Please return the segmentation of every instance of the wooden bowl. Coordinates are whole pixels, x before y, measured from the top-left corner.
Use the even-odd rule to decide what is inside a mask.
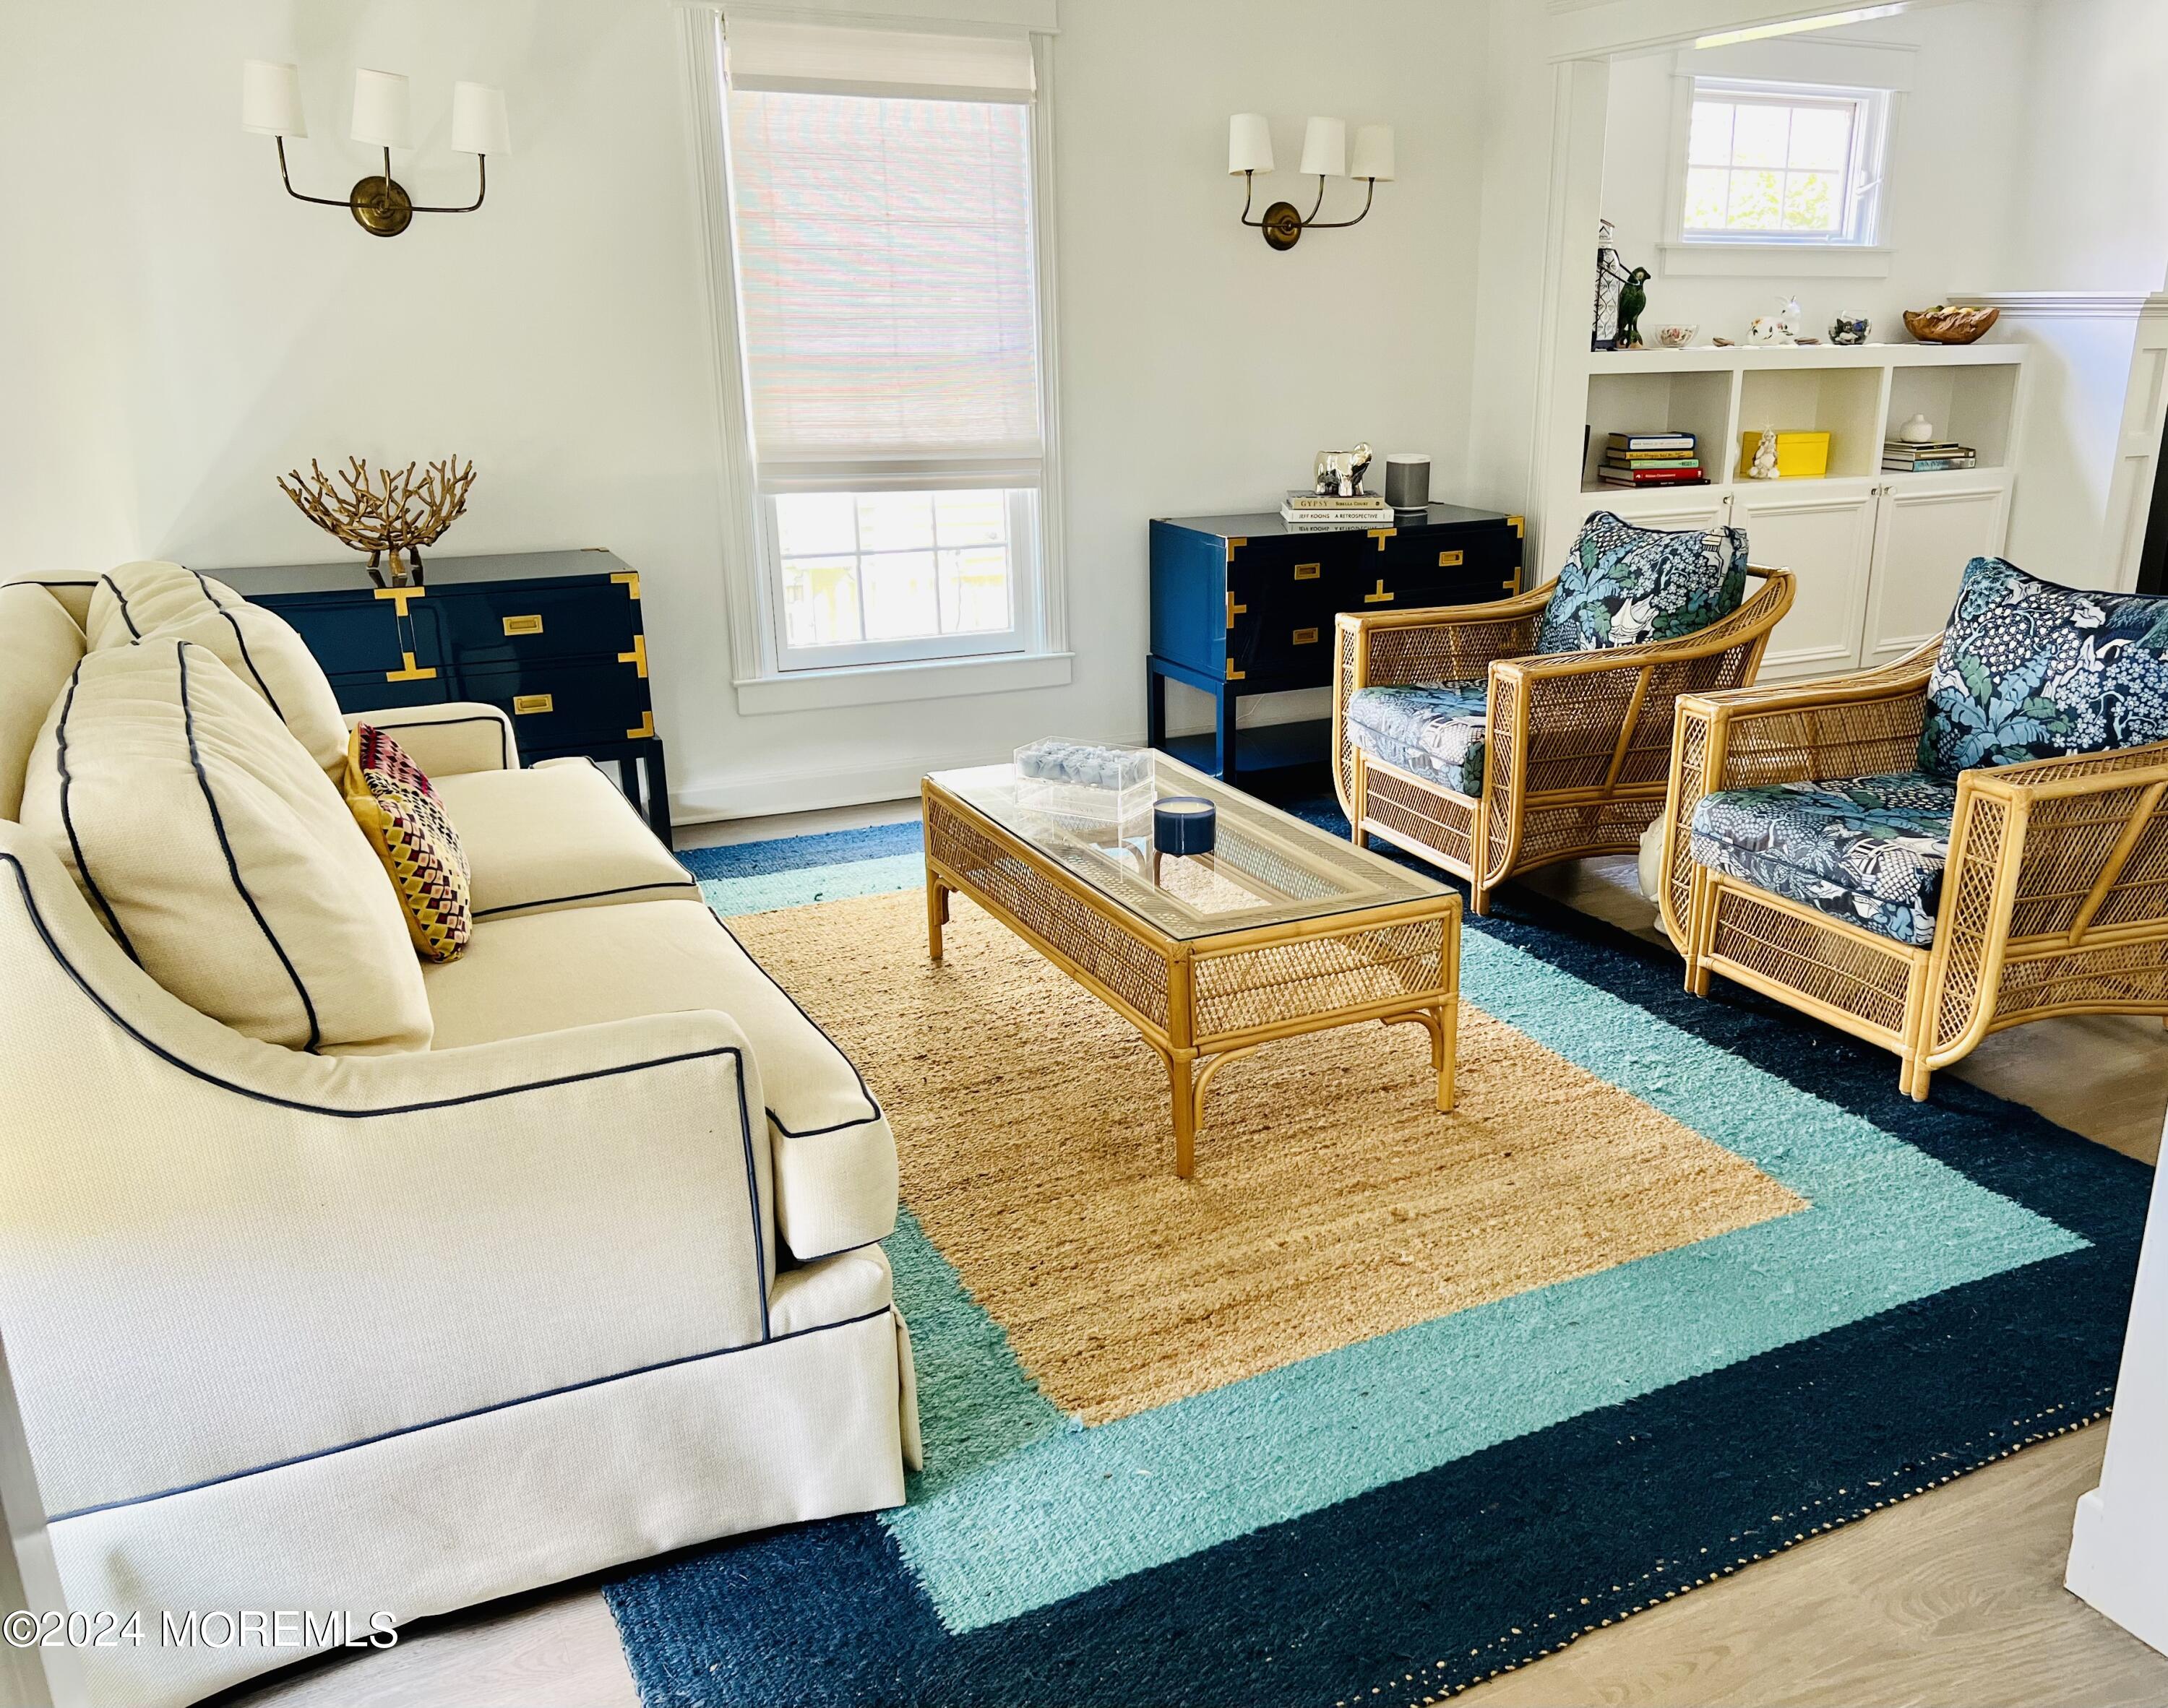
[[[1903,321],[1908,332],[1921,342],[1956,345],[1969,344],[1978,340],[1998,321],[2000,310],[1996,307],[1937,307],[1926,310],[1903,311]]]

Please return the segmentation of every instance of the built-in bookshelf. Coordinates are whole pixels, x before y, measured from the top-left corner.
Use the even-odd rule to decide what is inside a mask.
[[[1774,635],[1762,671],[1765,678],[1817,675],[1889,661],[1940,629],[1969,557],[2001,551],[2006,534],[2027,347],[1985,342],[1963,347],[1903,344],[1714,347],[1586,354],[1585,427],[1576,456],[1546,485],[1544,554],[1557,558],[1589,513],[1603,509],[1654,527],[1743,526],[1755,563],[1791,569],[1799,581],[1795,604]],[[1630,489],[1605,485],[1599,476],[1609,435],[1687,432],[1694,434],[1708,484]],[[1744,477],[1741,438],[1765,428],[1829,434],[1826,475],[1765,482]],[[1915,472],[1884,471],[1884,448],[1915,415],[1926,416],[1938,438],[1958,441],[1977,452],[1974,468]]]

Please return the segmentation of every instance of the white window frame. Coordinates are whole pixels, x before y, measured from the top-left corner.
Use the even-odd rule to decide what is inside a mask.
[[[709,262],[706,282],[720,449],[718,502],[723,549],[722,576],[730,617],[732,680],[740,713],[757,715],[1057,686],[1071,681],[1063,543],[1054,233],[1054,80],[1048,34],[1034,24],[1030,34],[1037,88],[1031,110],[1033,228],[1038,305],[1042,474],[1029,507],[1012,506],[1011,561],[1013,630],[1001,636],[942,636],[920,643],[822,649],[829,656],[808,663],[799,648],[786,666],[773,497],[757,488],[740,339],[733,229],[729,200],[721,8],[696,3],[683,9],[701,224]],[[937,481],[868,469],[820,485],[820,491],[926,490],[931,485],[1009,487],[1000,475],[970,478],[966,469]],[[1021,530],[1012,512],[1021,507],[1034,512]]]
[[[1039,631],[1039,491],[1038,488],[1005,488],[1011,624],[1005,629],[816,646],[789,646],[787,639],[787,614],[780,595],[782,571],[776,500],[793,491],[834,492],[890,490],[917,492],[929,490],[920,480],[900,475],[890,482],[861,477],[814,485],[799,482],[761,493],[762,521],[769,554],[761,577],[774,628],[772,638],[780,675],[874,665],[904,665],[948,659],[1012,656],[1030,652]],[[999,482],[989,478],[981,490],[997,488]]]
[[[1870,247],[1875,246],[1886,163],[1881,151],[1887,136],[1887,98],[1885,92],[1697,76],[1691,82],[1687,136],[1681,139],[1670,163],[1671,199],[1676,208],[1675,240],[1683,243],[1726,245],[1762,243],[1798,247]],[[1692,108],[1705,98],[1724,101],[1734,106],[1781,107],[1789,111],[1815,107],[1844,113],[1851,134],[1841,194],[1843,218],[1836,230],[1827,232],[1688,229],[1684,225],[1687,182],[1694,164],[1690,159]]]
[[[1660,246],[1659,269],[1665,276],[1720,276],[1875,278],[1889,275],[1894,248],[1890,174],[1896,152],[1903,94],[1910,88],[1912,49],[1840,40],[1809,43],[1791,40],[1752,44],[1751,47],[1681,52],[1675,61],[1671,139],[1666,156],[1665,226]],[[1852,229],[1844,238],[1781,233],[1688,233],[1683,225],[1692,110],[1698,87],[1783,99],[1786,96],[1853,101],[1863,110],[1860,131],[1855,135],[1855,160],[1866,162],[1868,183],[1857,192]]]

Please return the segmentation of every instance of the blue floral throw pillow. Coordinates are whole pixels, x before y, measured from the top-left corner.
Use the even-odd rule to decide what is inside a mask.
[[[1951,779],[1965,769],[2114,750],[2168,739],[2168,597],[2084,591],[2041,580],[2000,559],[1981,557],[1969,563],[1931,677],[1918,761],[1922,771]]]
[[[1587,518],[1539,621],[1537,650],[1544,654],[1600,649],[1681,637],[1696,632],[1739,608],[1744,594],[1748,544],[1744,529],[1726,528],[1707,531],[1668,531],[1637,527],[1606,511]]]

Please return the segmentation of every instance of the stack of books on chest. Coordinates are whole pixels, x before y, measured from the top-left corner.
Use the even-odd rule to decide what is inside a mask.
[[[1618,433],[1609,434],[1599,477],[1604,485],[1632,488],[1707,484],[1707,477],[1698,457],[1696,435],[1684,432],[1661,432],[1643,434]]]
[[[1977,467],[1977,449],[1953,442],[1917,443],[1894,440],[1886,442],[1881,467],[1886,472],[1927,472],[1953,469],[1969,469]]]
[[[1346,497],[1295,489],[1288,491],[1281,512],[1283,520],[1291,527],[1317,528],[1343,528],[1354,525],[1390,526],[1394,514],[1381,496],[1367,493]]]

